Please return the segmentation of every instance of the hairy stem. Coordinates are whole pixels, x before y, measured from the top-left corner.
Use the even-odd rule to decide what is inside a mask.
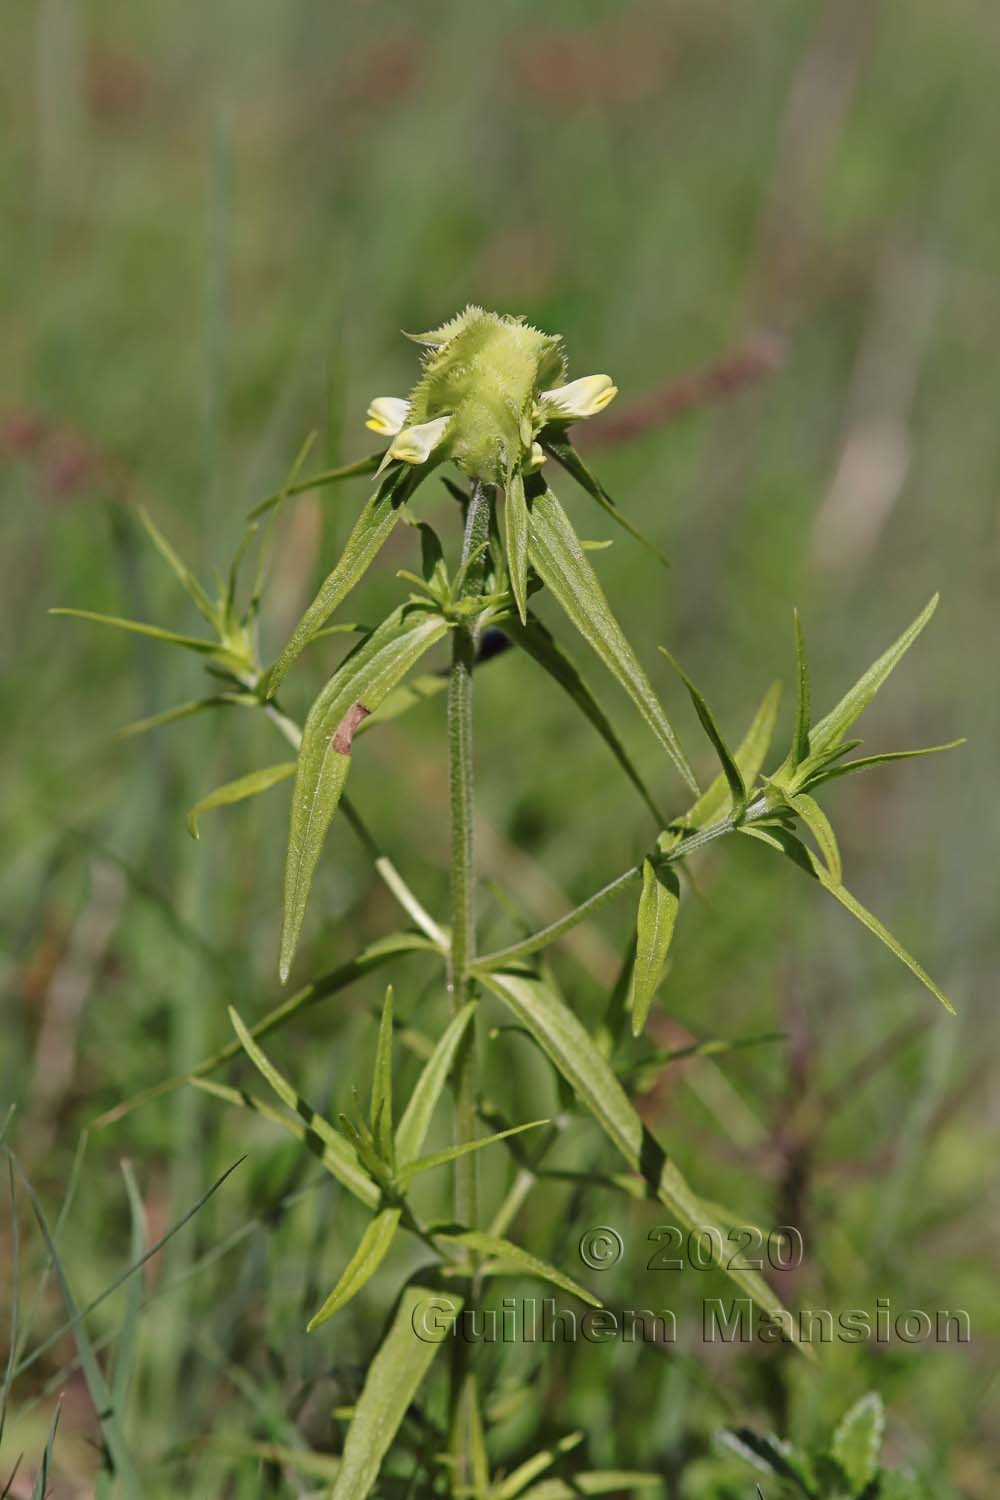
[[[469,974],[476,953],[475,892],[473,714],[473,671],[477,644],[474,624],[460,625],[453,632],[447,708],[451,826],[451,944],[448,962],[448,984],[455,1013],[467,1003],[473,985]],[[468,1347],[463,1340],[455,1340],[452,1355],[452,1437],[456,1492],[474,1480],[477,1399],[475,1379],[469,1367]],[[477,1137],[477,1081],[475,1023],[468,1030],[455,1063],[453,1084],[455,1103],[455,1144],[464,1144]],[[467,509],[461,561],[465,565],[488,538],[492,495],[486,486],[474,484]],[[471,1152],[455,1161],[455,1214],[457,1221],[476,1228],[478,1214],[476,1153]],[[465,596],[480,591],[484,566],[481,554],[466,570],[462,591]]]

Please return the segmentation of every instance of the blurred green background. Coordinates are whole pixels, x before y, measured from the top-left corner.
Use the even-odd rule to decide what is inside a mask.
[[[183,810],[220,781],[282,757],[273,729],[243,714],[196,720],[120,746],[110,731],[205,689],[197,660],[45,612],[64,603],[196,630],[198,620],[134,522],[141,501],[202,577],[226,566],[249,508],[278,485],[309,429],[317,469],[370,451],[366,402],[412,385],[416,351],[401,337],[477,301],[565,335],[573,375],[609,370],[622,392],[587,450],[614,496],[672,558],[669,574],[621,535],[595,560],[609,595],[704,773],[712,759],[656,645],[669,642],[735,736],[774,676],[790,679],[792,606],[802,609],[822,710],[941,588],[939,616],[864,721],[867,752],[970,736],[961,751],[834,785],[825,803],[842,836],[848,883],[926,963],[959,1007],[953,1021],[858,926],[756,846],[714,849],[700,864],[659,1006],[662,1039],[785,1032],[786,1041],[669,1070],[647,1103],[650,1120],[702,1191],[762,1223],[799,1222],[807,1256],[787,1295],[813,1306],[965,1307],[973,1323],[967,1347],[833,1348],[814,1373],[754,1350],[704,1350],[688,1314],[712,1278],[646,1275],[654,1209],[590,1196],[585,1213],[621,1229],[628,1253],[599,1289],[625,1303],[674,1305],[688,1336],[677,1350],[560,1350],[522,1413],[497,1429],[497,1458],[582,1425],[590,1461],[658,1468],[673,1495],[697,1495],[708,1433],[725,1420],[818,1433],[871,1384],[887,1397],[890,1453],[927,1473],[935,1495],[993,1496],[997,1469],[996,1116],[997,803],[995,799],[1000,337],[1000,215],[992,175],[1000,121],[1000,12],[986,0],[771,0],[751,7],[706,0],[284,4],[35,0],[5,13],[0,451],[5,521],[2,1100],[17,1103],[13,1143],[51,1218],[64,1198],[80,1133],[98,1113],[228,1040],[227,1002],[254,1018],[273,1004],[286,790],[206,820],[200,845],[186,837]],[[294,1478],[198,1441],[338,1445],[332,1407],[349,1399],[412,1247],[404,1247],[338,1323],[307,1340],[300,1331],[347,1257],[363,1218],[332,1186],[282,1206],[313,1172],[270,1128],[184,1089],[91,1136],[59,1241],[79,1301],[95,1296],[130,1257],[121,1157],[133,1161],[153,1234],[166,1228],[244,1151],[248,1159],[149,1271],[128,1429],[155,1494],[299,1495]],[[478,696],[484,933],[504,912],[494,881],[535,924],[558,914],[649,847],[649,819],[605,752],[532,666],[510,653],[483,670]],[[447,824],[441,700],[368,737],[352,777],[357,805],[433,910],[444,911]],[[19,1377],[3,1457],[40,1454],[55,1392],[65,1392],[54,1496],[92,1493],[94,1415],[65,1336]],[[325,853],[298,973],[331,968],[398,920],[360,845],[342,826]],[[343,1108],[372,1055],[377,979],[316,1010],[273,1049],[312,1100]],[[273,655],[345,537],[365,480],[307,496],[286,512],[264,622],[264,652]],[[626,901],[583,930],[556,960],[568,992],[586,1013],[613,977],[634,914]],[[667,805],[682,810],[681,788],[617,688],[573,645],[569,647]],[[523,1241],[576,1272],[569,1189],[531,1198],[516,1226]],[[343,617],[375,620],[417,553],[400,533]],[[396,980],[403,1015],[433,1031],[446,1003],[417,963]],[[286,695],[298,714],[338,657],[326,643],[301,662]],[[547,1075],[500,1050],[497,1079],[514,1064],[529,1115],[554,1102]],[[585,537],[608,538],[606,520],[565,476],[558,489]],[[659,417],[626,443],[612,426],[653,393]],[[24,1212],[23,1293],[37,1283],[44,1251]],[[415,508],[449,527],[452,503],[432,484]],[[35,1343],[61,1320],[53,1285],[42,1292]],[[115,1336],[120,1294],[89,1320],[94,1338]],[[582,1125],[575,1166],[607,1163]]]

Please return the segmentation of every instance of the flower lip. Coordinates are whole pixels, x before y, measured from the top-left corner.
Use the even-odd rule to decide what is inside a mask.
[[[542,415],[545,420],[572,420],[588,418],[603,411],[617,395],[618,389],[607,374],[600,374],[579,378],[566,384],[541,393],[538,399]]]
[[[366,427],[382,436],[396,436],[404,428],[410,408],[409,399],[396,397],[378,397],[373,399],[368,408],[366,416]]]
[[[386,453],[379,471],[392,461],[399,461],[415,465],[424,464],[443,440],[452,419],[450,413],[413,426],[403,428],[395,437]]]

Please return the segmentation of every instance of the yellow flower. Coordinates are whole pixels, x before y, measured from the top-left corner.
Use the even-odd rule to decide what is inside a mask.
[[[602,412],[617,395],[618,389],[607,374],[601,374],[580,378],[561,386],[542,392],[539,398],[539,404],[544,421],[565,421],[587,418]]]
[[[399,461],[415,465],[423,464],[427,461],[434,449],[440,445],[451,422],[451,415],[444,415],[423,423],[403,428],[395,437],[383,459],[379,473],[392,461]]]
[[[382,436],[395,436],[403,429],[411,406],[407,399],[394,397],[379,397],[372,400],[367,411],[366,427]]]

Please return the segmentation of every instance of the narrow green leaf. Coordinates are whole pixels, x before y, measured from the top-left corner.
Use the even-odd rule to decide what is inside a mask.
[[[223,693],[207,698],[190,701],[152,715],[133,721],[114,732],[113,740],[123,740],[137,736],[212,708],[236,705],[247,707],[259,707],[259,699],[252,693]]]
[[[457,1051],[476,1008],[475,1002],[469,1002],[452,1018],[423,1069],[398,1125],[395,1144],[397,1158],[403,1166],[416,1158],[424,1142],[435,1107],[443,1091]]]
[[[654,690],[616,620],[598,580],[561,505],[549,489],[536,495],[532,504],[529,554],[532,564],[576,628],[624,688],[692,790],[698,794],[697,784]]]
[[[516,1500],[524,1488],[560,1458],[580,1444],[584,1435],[581,1431],[569,1434],[551,1447],[540,1451],[510,1472],[495,1491],[495,1500]]]
[[[542,981],[529,973],[515,970],[489,973],[476,969],[477,980],[506,1003],[533,1036],[581,1102],[590,1111],[633,1170],[638,1171],[663,1203],[686,1228],[713,1227],[700,1201],[674,1163],[646,1129],[610,1067],[575,1014]],[[755,1272],[727,1266],[728,1275],[772,1318],[783,1314],[782,1304],[765,1281]],[[708,1238],[722,1245],[726,1237],[721,1232]],[[796,1339],[797,1346],[809,1357],[812,1351]]]
[[[258,1039],[283,1026],[301,1011],[340,992],[362,976],[379,968],[402,955],[413,952],[438,953],[439,946],[420,933],[398,932],[377,940],[362,950],[351,960],[299,989],[254,1024],[248,1033],[252,1038]],[[93,1121],[93,1128],[101,1128],[114,1123],[141,1105],[168,1094],[189,1081],[211,1073],[242,1051],[239,1040],[235,1039],[197,1064],[191,1072],[174,1075],[130,1097],[103,1113]]]
[[[515,467],[510,474],[506,485],[504,514],[506,533],[506,552],[512,590],[522,626],[527,623],[527,581],[529,538],[529,519],[522,472],[519,467]]]
[[[835,833],[824,811],[814,799],[804,792],[786,796],[787,805],[792,808],[812,834],[826,863],[827,869],[832,880],[839,884],[842,879],[842,862]]]
[[[200,837],[198,821],[203,812],[222,806],[234,804],[257,795],[294,775],[296,771],[296,761],[288,761],[254,771],[221,786],[201,799],[191,807],[186,816],[186,825],[189,833],[196,841]]]
[[[353,1148],[338,1134],[327,1139],[301,1118],[288,1116],[282,1110],[248,1091],[224,1085],[210,1079],[192,1076],[189,1080],[194,1087],[235,1107],[247,1109],[274,1124],[307,1147],[327,1171],[367,1207],[374,1209],[379,1201],[379,1189],[360,1166]]]
[[[807,874],[818,880],[821,885],[887,947],[939,1001],[950,1013],[955,1014],[954,1006],[921,966],[875,916],[871,913],[841,884],[834,879],[817,856],[792,833],[786,830],[775,829],[767,833],[747,827],[741,830],[777,848]]]
[[[172,632],[153,625],[91,611],[65,607],[54,607],[49,610],[50,614],[70,617],[107,625],[127,631],[140,634],[202,654],[222,654],[218,640],[205,640]]]
[[[335,1287],[323,1304],[307,1325],[307,1332],[311,1332],[329,1319],[359,1292],[375,1272],[387,1253],[396,1235],[402,1211],[399,1207],[388,1207],[381,1210],[372,1220],[364,1234],[358,1248]],[[341,1489],[338,1481],[337,1493]]]
[[[376,473],[384,455],[382,451],[347,464],[314,474],[286,485],[263,500],[248,514],[248,520],[255,520],[290,497],[327,486],[348,478]]]
[[[355,1153],[350,1146],[334,1128],[299,1092],[280,1072],[257,1044],[236,1010],[230,1006],[229,1017],[241,1045],[247,1056],[284,1105],[304,1122],[308,1132],[324,1145],[324,1165],[357,1196],[368,1197],[369,1181],[359,1167]]]
[[[728,747],[703,696],[665,647],[660,646],[660,650],[677,672],[684,683],[701,724],[717,753],[730,794],[731,804],[731,815],[735,822],[739,820],[746,806],[747,792],[743,777],[739,767]]]
[[[141,1277],[133,1276],[128,1283],[124,1309],[115,1349],[115,1359],[111,1390],[113,1408],[120,1415],[124,1415],[135,1362],[139,1314],[142,1306],[143,1286]],[[129,1205],[131,1224],[130,1259],[134,1265],[142,1260],[146,1247],[145,1211],[131,1165],[124,1159],[121,1164]]]
[[[449,625],[440,617],[405,605],[396,610],[352,651],[316,699],[305,722],[293,795],[286,870],[280,964],[282,981],[287,978],[298,941],[312,880],[326,834],[338,805],[349,769],[354,730],[367,713],[373,710],[425,652],[445,635]]]
[[[662,1489],[663,1481],[661,1477],[654,1474],[622,1470],[595,1472],[582,1472],[574,1474],[571,1480],[556,1478],[545,1479],[522,1493],[520,1500],[579,1500],[579,1496],[618,1494],[624,1491],[634,1492],[641,1490]]]
[[[145,508],[139,507],[138,512],[141,522],[154,545],[206,621],[218,632],[220,626],[219,611],[198,580],[154,523]]]
[[[52,1463],[56,1436],[61,1414],[61,1397],[57,1402],[49,1428],[40,1463],[31,1492],[31,1500],[46,1500],[49,1495],[49,1479]],[[10,1480],[2,1493],[5,1497],[10,1487]]]
[[[364,574],[399,520],[402,505],[420,478],[412,478],[412,470],[404,476],[392,469],[383,477],[359,516],[338,561],[296,626],[278,658],[266,675],[262,688],[267,699],[273,697],[290,667],[305,647]]]
[[[815,726],[810,737],[812,754],[820,754],[836,745],[872,699],[880,687],[920,634],[932,616],[938,604],[939,595],[935,594],[917,618],[848,691],[832,711]]]
[[[642,866],[642,888],[638,904],[636,949],[633,967],[630,1004],[633,1036],[639,1037],[644,1029],[653,997],[663,972],[672,938],[679,904],[679,883],[675,872],[667,867],[657,871],[647,858]]]
[[[388,985],[386,991],[379,1031],[372,1085],[370,1112],[370,1124],[376,1147],[383,1161],[391,1167],[394,1159],[392,1084],[393,987]]]
[[[515,619],[505,619],[502,627],[505,633],[558,683],[575,703],[605,742],[660,826],[665,822],[664,817],[635,767],[611,722],[599,705],[574,665],[545,625],[530,612],[525,626]]]
[[[883,764],[931,755],[957,748],[966,743],[964,737],[954,741],[939,745],[904,751],[889,752],[863,757],[823,769],[812,775],[806,783],[806,787],[816,787],[828,781]]]
[[[794,613],[796,656],[796,673],[797,695],[795,728],[793,742],[793,762],[796,767],[808,758],[810,751],[811,704],[809,669],[800,617],[797,608]]]
[[[246,1441],[226,1437],[210,1438],[205,1441],[211,1449],[241,1457],[256,1458],[266,1463],[277,1464],[313,1478],[330,1481],[335,1479],[340,1469],[340,1460],[328,1454],[316,1452],[306,1448],[294,1448],[275,1443]]]
[[[877,1475],[885,1422],[885,1414],[882,1398],[874,1391],[868,1393],[849,1409],[834,1432],[831,1447],[831,1455],[843,1471],[851,1486],[851,1493],[859,1496]]]
[[[670,567],[669,561],[659,547],[644,536],[622,512],[599,480],[588,467],[565,435],[554,428],[548,428],[543,440],[543,446],[595,501],[607,515],[665,567]]]
[[[440,1292],[414,1284],[404,1291],[389,1333],[368,1368],[363,1389],[358,1400],[345,1443],[341,1466],[330,1500],[365,1500],[376,1480],[384,1458],[444,1339],[440,1337],[421,1337],[422,1320],[430,1309],[436,1309],[439,1316],[447,1303],[450,1316],[457,1317],[463,1305],[462,1298],[450,1291],[445,1298]]]
[[[736,750],[734,758],[747,788],[753,787],[764,763],[772,740],[781,694],[781,682],[775,682],[770,687],[761,702],[745,736]],[[731,799],[730,785],[722,771],[679,822],[684,828],[701,829],[722,817]]]
[[[545,1280],[595,1307],[603,1306],[599,1299],[582,1286],[550,1264],[508,1240],[478,1230],[465,1230],[458,1233],[436,1233],[434,1238],[461,1245],[518,1273],[528,1274]]]
[[[30,1200],[61,1290],[87,1388],[114,1473],[120,1482],[125,1496],[138,1498],[142,1492],[136,1467],[121,1431],[118,1414],[113,1407],[111,1396],[84,1321],[86,1314],[79,1311],[40,1201],[22,1172],[21,1177]]]
[[[406,1187],[414,1176],[447,1164],[462,1156],[469,1154],[538,1126],[550,1123],[549,1119],[541,1119],[516,1126],[486,1137],[479,1137],[467,1142],[424,1156],[416,1158],[401,1167],[397,1175],[400,1185]]]

